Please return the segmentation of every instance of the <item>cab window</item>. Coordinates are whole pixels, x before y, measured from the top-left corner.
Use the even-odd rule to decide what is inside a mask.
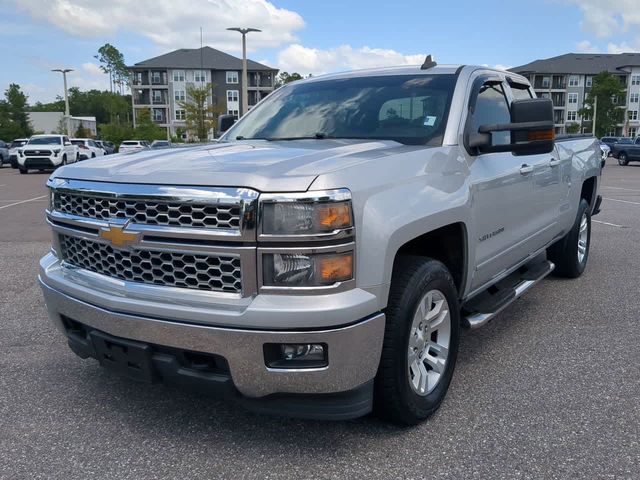
[[[487,82],[482,86],[477,98],[475,110],[472,119],[472,126],[473,132],[477,132],[481,125],[506,123],[510,123],[511,120],[509,107],[502,84],[494,82]],[[503,145],[510,144],[511,136],[509,131],[492,132],[492,145]]]

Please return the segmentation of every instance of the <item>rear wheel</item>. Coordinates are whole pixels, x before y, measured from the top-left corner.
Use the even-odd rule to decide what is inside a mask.
[[[456,287],[448,270],[441,262],[428,258],[407,256],[399,258],[396,263],[386,316],[385,336],[382,355],[375,385],[375,410],[381,416],[402,424],[413,425],[427,418],[437,410],[446,395],[453,373],[457,356],[459,339],[460,317]]]
[[[618,162],[620,166],[627,166],[628,164],[628,158],[626,153],[625,152],[621,152],[618,156]]]
[[[572,228],[564,238],[550,247],[547,251],[547,256],[556,266],[553,275],[568,278],[577,278],[584,272],[588,259],[590,246],[591,228],[591,216],[590,207],[588,203],[585,199],[581,199],[576,219]]]

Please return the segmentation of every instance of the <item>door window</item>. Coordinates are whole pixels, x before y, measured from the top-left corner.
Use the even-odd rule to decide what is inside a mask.
[[[510,123],[511,120],[509,108],[502,84],[493,82],[487,82],[482,86],[477,98],[475,110],[472,120],[472,131],[476,133],[481,125],[506,123]],[[509,131],[492,132],[492,145],[503,145],[510,144],[511,140],[511,135]]]

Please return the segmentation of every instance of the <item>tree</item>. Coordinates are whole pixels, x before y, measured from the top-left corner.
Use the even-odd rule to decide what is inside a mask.
[[[72,87],[68,90],[70,109],[70,114],[77,116],[95,116],[98,124],[105,123],[129,123],[131,120],[131,99],[130,95],[122,95],[105,91],[94,90],[82,91],[76,87]],[[49,111],[64,112],[64,102],[62,98],[58,96],[55,102],[47,103],[37,103],[29,109],[32,111]]]
[[[296,72],[290,74],[283,71],[277,75],[274,87],[278,88],[287,83],[303,79],[304,77],[300,74]]]
[[[100,138],[104,140],[110,141],[119,146],[122,141],[134,138],[134,131],[132,125],[129,123],[116,124],[112,123],[98,125],[98,129],[100,134]]]
[[[142,109],[138,111],[136,121],[136,127],[133,131],[133,135],[136,139],[149,141],[158,140],[162,140],[167,138],[167,133],[165,129],[160,127],[156,124],[155,124],[151,118],[151,113],[149,109]]]
[[[592,87],[585,100],[585,106],[578,112],[582,116],[593,116],[594,102],[596,105],[596,111],[595,124],[596,136],[600,138],[610,132],[615,130],[618,124],[622,122],[624,110],[619,107],[617,102],[625,98],[625,89],[620,82],[617,77],[607,72],[603,72],[593,77]]]
[[[178,103],[185,111],[185,118],[188,130],[192,132],[201,141],[207,140],[209,131],[217,129],[217,118],[224,110],[215,103],[207,100],[212,94],[214,84],[209,83],[201,87],[193,85],[188,85],[186,89],[187,99]]]
[[[85,128],[82,122],[80,122],[74,134],[75,139],[76,138],[86,138],[91,136],[91,132],[90,130]]]
[[[19,84],[10,84],[5,93],[5,99],[0,101],[0,137],[6,140],[23,137],[29,137],[34,132],[30,124],[27,112],[28,106],[27,102],[28,98],[21,90]]]
[[[569,134],[573,134],[580,133],[581,128],[580,124],[576,123],[570,123],[566,128],[566,132]]]
[[[101,64],[101,70],[105,73],[109,74],[111,92],[117,91],[116,86],[119,87],[120,93],[123,93],[124,86],[129,83],[129,73],[125,63],[123,54],[114,46],[108,43],[107,43],[98,49],[98,54],[94,56]]]

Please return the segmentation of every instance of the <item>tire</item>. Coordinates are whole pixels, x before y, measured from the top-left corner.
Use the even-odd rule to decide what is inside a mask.
[[[564,238],[547,249],[547,258],[553,262],[556,267],[553,273],[554,276],[568,278],[578,278],[584,271],[588,261],[591,236],[591,213],[589,204],[585,199],[581,199],[578,210],[577,216],[573,226]]]
[[[23,167],[19,167],[19,170],[20,174],[28,174],[28,169],[27,169]]]
[[[621,166],[627,166],[629,161],[628,160],[627,154],[625,152],[621,152],[618,156],[618,164]]]
[[[386,315],[385,335],[381,359],[375,382],[374,409],[377,415],[399,424],[414,425],[427,418],[437,410],[444,399],[453,375],[458,351],[460,328],[460,314],[457,291],[451,274],[441,262],[425,257],[404,256],[397,259],[394,270]],[[422,304],[422,310],[437,315],[427,322],[427,316],[417,314]],[[448,313],[436,327],[431,329],[444,314],[448,306]],[[443,350],[439,344],[445,344],[448,336],[448,347]],[[429,378],[424,385],[420,378]],[[439,303],[442,310],[436,311]],[[424,358],[422,352],[428,354]]]
[[[91,158],[96,158],[96,157],[95,153],[92,153]]]

